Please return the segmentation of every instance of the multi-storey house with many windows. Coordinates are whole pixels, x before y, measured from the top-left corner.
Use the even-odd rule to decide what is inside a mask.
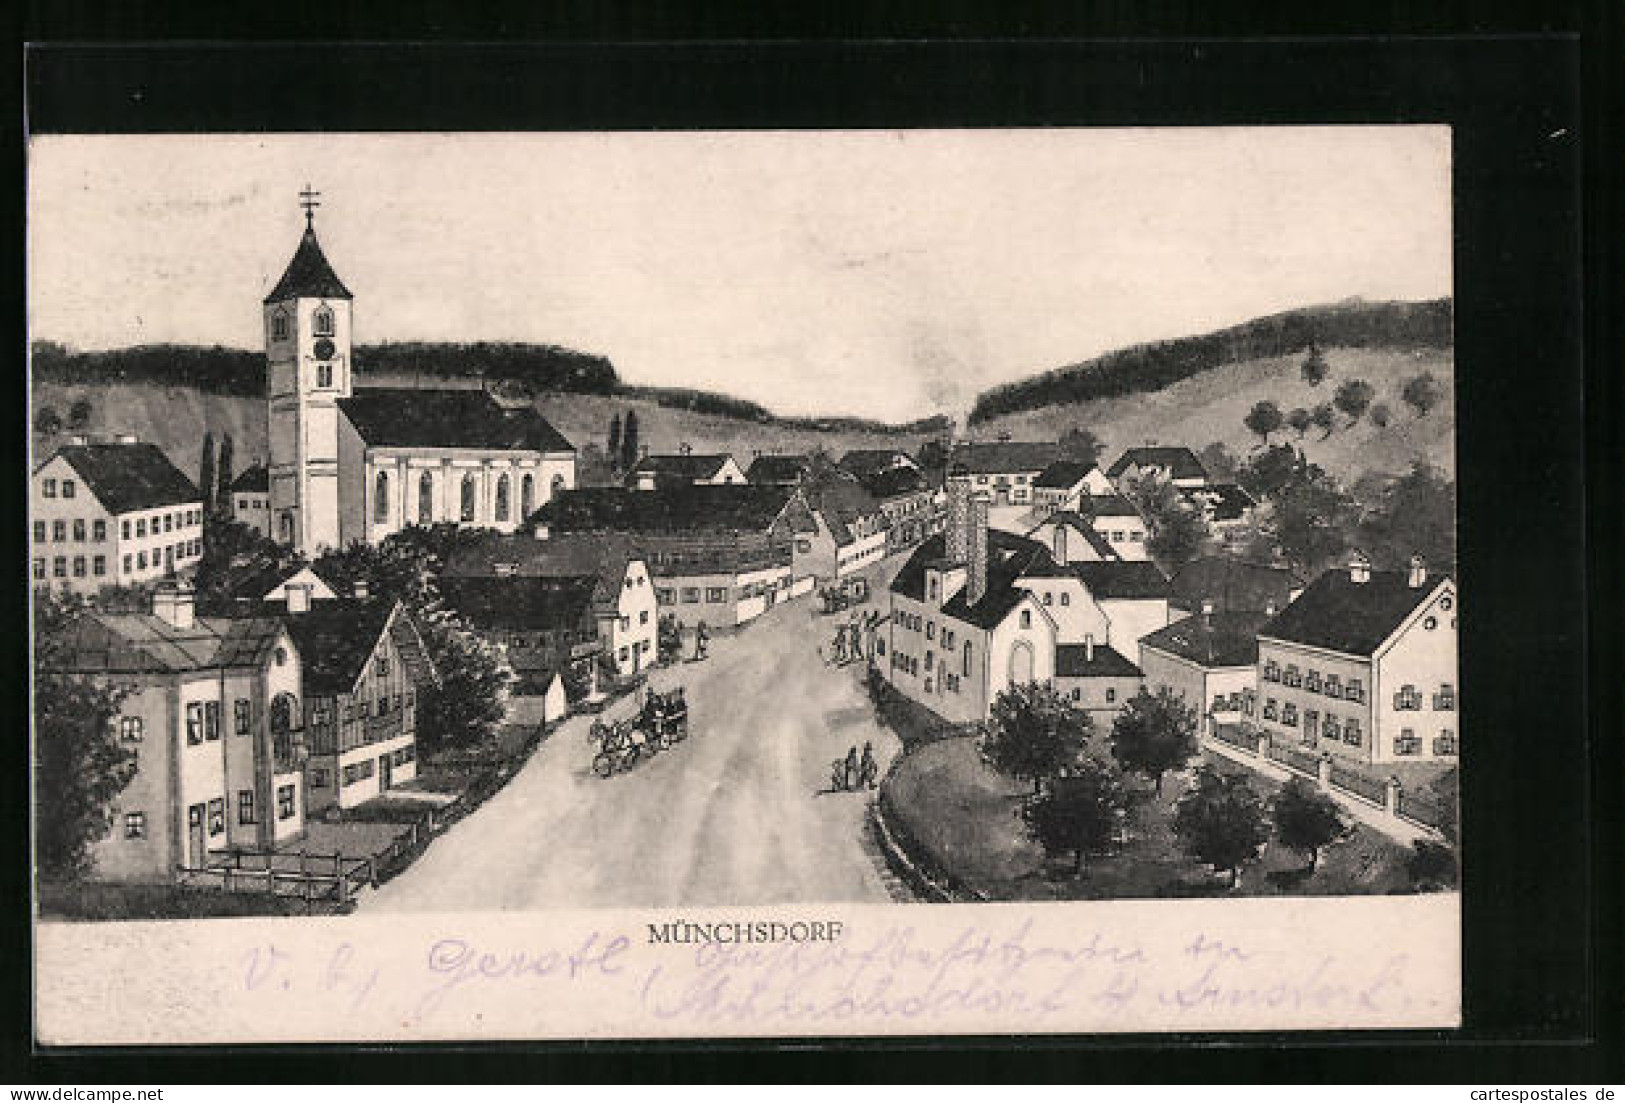
[[[1328,571],[1258,630],[1257,693],[1243,702],[1243,713],[1276,740],[1291,740],[1308,749],[1366,763],[1456,759],[1459,753],[1457,670],[1457,586],[1448,576],[1431,573],[1417,556],[1406,571],[1378,571],[1357,551],[1346,568]]]
[[[150,582],[194,568],[202,553],[202,498],[195,485],[156,446],[123,436],[113,443],[90,443],[87,438],[73,438],[36,469],[30,482],[31,568],[33,586],[90,594],[107,585],[131,586]]]
[[[1035,504],[1034,491],[1040,475],[1060,457],[1059,445],[1052,442],[995,441],[991,442],[962,442],[952,447],[948,467],[948,481],[962,483],[972,491],[989,494],[991,507]]]
[[[305,833],[304,767],[308,750],[301,706],[303,658],[290,633],[277,617],[208,618],[196,616],[192,590],[182,579],[159,585],[149,613],[85,613],[75,620],[49,660],[60,671],[130,688],[114,721],[119,739],[136,757],[136,772],[130,784],[111,801],[112,833],[93,847],[96,876],[110,880],[170,882],[181,867],[200,868],[216,853],[230,849],[267,850],[292,843]]]

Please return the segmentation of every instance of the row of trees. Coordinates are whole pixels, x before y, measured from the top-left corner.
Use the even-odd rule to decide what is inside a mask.
[[[1339,385],[1331,401],[1319,403],[1311,407],[1298,407],[1285,414],[1275,401],[1266,399],[1255,402],[1243,419],[1243,424],[1267,446],[1271,435],[1290,427],[1301,440],[1311,428],[1318,428],[1324,441],[1337,429],[1336,413],[1340,412],[1349,419],[1345,428],[1351,428],[1369,414],[1370,421],[1379,428],[1386,428],[1393,420],[1393,411],[1387,403],[1375,402],[1375,388],[1363,379],[1350,379]],[[1425,372],[1407,380],[1401,387],[1401,398],[1417,417],[1426,417],[1442,397],[1442,387],[1431,373]]]
[[[624,420],[618,413],[612,416],[608,431],[606,455],[615,473],[624,473],[637,464],[640,455],[639,421],[635,410],[627,410]]]
[[[1071,854],[1075,874],[1083,872],[1086,855],[1108,852],[1121,843],[1131,815],[1153,795],[1161,796],[1165,775],[1186,768],[1198,754],[1196,711],[1165,687],[1153,693],[1142,688],[1114,720],[1107,739],[1110,755],[1099,752],[1093,718],[1047,685],[1035,683],[1010,687],[995,699],[979,745],[985,761],[999,773],[1033,784],[1033,793],[1021,810],[1027,829],[1048,854]],[[1202,766],[1175,805],[1171,828],[1189,855],[1239,884],[1242,869],[1258,858],[1270,837],[1306,858],[1312,874],[1325,848],[1350,836],[1354,827],[1334,800],[1303,782],[1291,782],[1266,801],[1245,778]],[[1130,776],[1139,775],[1150,784],[1150,793],[1136,790]]]
[[[236,477],[234,469],[235,458],[233,438],[230,433],[224,433],[217,450],[212,430],[204,434],[199,467],[198,485],[203,498],[204,515],[209,521],[228,520],[232,517],[232,485]]]

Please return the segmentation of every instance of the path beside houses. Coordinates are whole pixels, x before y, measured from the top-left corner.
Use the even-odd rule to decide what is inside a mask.
[[[361,910],[475,910],[565,907],[724,905],[892,901],[898,891],[866,836],[867,795],[827,792],[831,761],[872,740],[882,775],[899,749],[894,735],[878,726],[857,676],[823,666],[816,648],[826,643],[838,619],[816,615],[811,601],[776,607],[739,634],[714,636],[709,660],[653,670],[650,683],[659,691],[683,684],[691,710],[689,739],[609,780],[590,774],[589,717],[574,717],[554,732],[503,790],[432,845],[411,868],[359,901]],[[630,699],[609,708],[607,718],[618,718],[635,708]]]

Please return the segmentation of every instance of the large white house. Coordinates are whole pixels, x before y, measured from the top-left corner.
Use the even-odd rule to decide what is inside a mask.
[[[202,555],[202,497],[195,485],[154,445],[123,436],[112,443],[92,443],[80,438],[60,448],[32,473],[30,501],[32,576],[34,588],[51,588],[89,594],[106,585],[132,586],[192,568]]]
[[[1448,576],[1429,573],[1418,556],[1405,571],[1378,571],[1357,551],[1346,568],[1327,571],[1259,630],[1256,698],[1244,703],[1244,711],[1276,740],[1291,740],[1315,751],[1367,763],[1457,759],[1459,751],[1456,585]]]
[[[479,389],[357,389],[353,387],[351,294],[335,273],[317,241],[308,207],[306,230],[287,269],[262,304],[268,368],[269,492],[272,538],[310,555],[322,548],[377,542],[411,524],[449,523],[511,531],[557,492],[576,483],[575,449],[529,403],[500,399]]]

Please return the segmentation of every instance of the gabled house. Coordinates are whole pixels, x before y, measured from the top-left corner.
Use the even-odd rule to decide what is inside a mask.
[[[1149,532],[1148,523],[1135,505],[1127,497],[1113,493],[1093,496],[1080,500],[1079,512],[1089,517],[1094,530],[1107,540],[1120,559],[1127,561],[1142,561],[1150,559],[1146,544]]]
[[[1240,723],[1244,717],[1243,705],[1255,691],[1259,628],[1270,618],[1264,611],[1216,611],[1210,601],[1196,612],[1140,639],[1140,663],[1148,690],[1167,689],[1184,699],[1198,714],[1198,736],[1209,739],[1219,725]]]
[[[1122,557],[1108,539],[1096,530],[1091,520],[1071,511],[1053,512],[1025,535],[1043,544],[1057,563],[1062,564],[1084,561],[1118,560]]]
[[[814,532],[816,527],[804,497],[797,488],[743,485],[676,485],[651,491],[614,487],[585,488],[563,493],[535,516],[535,533],[546,540],[560,534],[623,535],[651,570],[660,606],[690,625],[702,620],[711,628],[741,625],[782,601],[811,589],[810,577],[803,584],[793,576],[796,535]]]
[[[796,536],[795,573],[797,577],[810,575],[826,581],[843,577],[879,561],[887,553],[890,524],[880,505],[856,478],[838,471],[818,485],[804,488],[817,531]]]
[[[291,566],[273,567],[236,574],[231,577],[229,592],[216,602],[219,607],[208,610],[223,615],[242,615],[285,611],[292,591],[294,600],[306,606],[313,602],[336,600],[351,594],[341,585],[336,585],[311,565],[296,564]]]
[[[32,586],[92,594],[105,585],[133,586],[192,569],[202,556],[202,494],[157,446],[126,435],[110,443],[90,443],[87,437],[72,438],[33,471],[30,490]]]
[[[1257,563],[1226,556],[1210,555],[1195,559],[1181,567],[1170,580],[1169,604],[1176,615],[1188,615],[1200,611],[1206,603],[1211,603],[1215,612],[1263,612],[1272,615],[1285,608],[1303,591],[1303,583],[1291,568]]]
[[[805,479],[809,465],[808,457],[804,455],[758,455],[752,461],[746,472],[747,481],[755,485],[794,486],[800,485]]]
[[[1141,446],[1127,449],[1107,470],[1106,474],[1120,490],[1131,482],[1150,476],[1183,488],[1207,486],[1211,479],[1206,469],[1194,452],[1184,446]]]
[[[1275,740],[1289,740],[1314,751],[1368,764],[1457,759],[1459,752],[1456,585],[1450,576],[1429,572],[1419,556],[1403,571],[1374,571],[1368,559],[1356,551],[1345,568],[1326,571],[1285,608],[1258,628],[1257,699],[1244,703],[1244,713]]]
[[[1081,643],[1061,644],[1057,647],[1054,682],[1058,692],[1094,719],[1099,733],[1107,733],[1114,718],[1136,694],[1143,683],[1142,668],[1107,643],[1098,643],[1091,637]]]
[[[386,599],[337,599],[308,604],[302,590],[291,590],[283,621],[303,660],[303,726],[308,735],[310,754],[306,778],[310,810],[352,808],[416,777],[418,695],[435,676],[421,635],[399,602]]]
[[[902,463],[856,475],[860,486],[876,503],[883,517],[886,530],[886,555],[913,548],[929,536],[943,531],[945,495],[941,489],[933,485],[917,467]]]
[[[1115,493],[1115,485],[1093,464],[1067,459],[1060,459],[1052,463],[1041,472],[1033,484],[1033,501],[1035,514],[1047,515],[1066,510],[1076,510],[1081,498],[1086,495],[1101,495]]]
[[[730,454],[695,454],[683,452],[676,454],[653,454],[643,456],[624,476],[624,485],[631,488],[650,490],[683,485],[739,485],[748,481],[745,473]]]
[[[1067,570],[1081,580],[1090,597],[1103,611],[1111,625],[1109,642],[1125,655],[1137,655],[1139,639],[1167,625],[1170,621],[1168,580],[1154,564],[1148,561],[1081,561],[1069,564]]]
[[[230,500],[230,510],[233,520],[251,527],[267,538],[271,537],[271,525],[269,473],[264,464],[253,464],[238,475],[229,488]]]
[[[656,660],[659,612],[654,583],[646,562],[625,535],[560,534],[543,541],[524,536],[495,537],[458,550],[446,564],[443,578],[521,578],[559,583],[573,579],[593,582],[592,601],[598,634],[619,677],[632,679]]]
[[[161,584],[152,597],[151,612],[134,614],[88,612],[78,618],[52,659],[55,670],[132,688],[113,722],[122,743],[136,754],[136,774],[128,786],[111,801],[112,833],[93,847],[96,876],[115,881],[173,882],[179,869],[206,867],[214,853],[234,848],[266,851],[295,841],[305,833],[305,764],[308,752],[302,708],[302,653],[278,617],[198,618],[190,585],[177,579]]]
[[[1057,623],[1035,595],[1017,583],[1027,568],[1047,562],[1047,553],[1036,542],[987,526],[988,499],[963,487],[951,488],[946,533],[925,540],[899,571],[889,588],[890,615],[876,643],[875,663],[898,691],[952,723],[985,720],[994,697],[1012,684],[1049,681],[1054,678]]]
[[[888,448],[852,449],[843,454],[837,464],[840,469],[859,478],[865,478],[876,473],[905,468],[917,472],[921,470],[919,463],[905,451]]]
[[[590,577],[543,578],[500,575],[446,578],[441,582],[445,602],[484,638],[503,647],[516,679],[510,691],[509,719],[514,722],[548,722],[547,701],[555,675],[562,678],[574,701],[601,697],[599,667],[607,650],[598,628],[599,581]]]
[[[947,471],[949,483],[960,482],[972,490],[990,494],[990,506],[1032,505],[1035,501],[1034,488],[1039,476],[1060,458],[1060,446],[1053,442],[1030,442],[996,441],[992,442],[960,442],[951,449]]]

